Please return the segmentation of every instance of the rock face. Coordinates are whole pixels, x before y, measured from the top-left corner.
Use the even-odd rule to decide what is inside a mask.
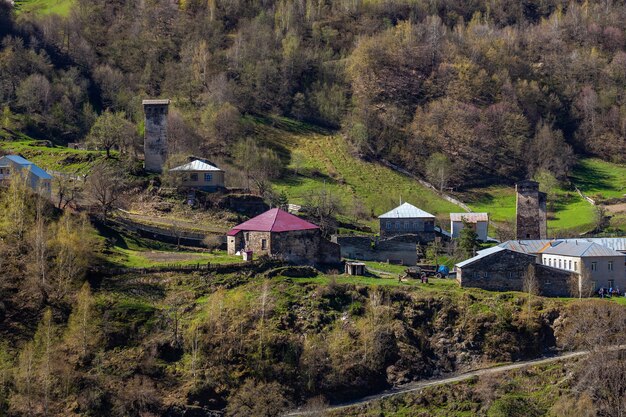
[[[164,163],[167,158],[168,148],[167,125],[167,120],[169,100],[144,100],[143,104],[145,116],[144,149],[144,168],[150,172],[161,173],[163,168]]]

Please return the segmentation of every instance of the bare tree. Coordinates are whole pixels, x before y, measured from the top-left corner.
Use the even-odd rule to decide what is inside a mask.
[[[523,291],[527,293],[528,297],[527,303],[528,307],[528,315],[530,319],[530,317],[532,310],[532,297],[538,294],[539,290],[539,285],[534,264],[530,264],[525,272],[523,276]]]
[[[339,200],[331,192],[325,188],[321,190],[311,192],[306,196],[305,205],[307,212],[314,218],[321,230],[323,235],[326,236],[333,233],[336,229],[336,223],[335,216],[341,212],[341,206]]]
[[[101,162],[92,169],[86,181],[86,191],[88,196],[92,203],[98,206],[101,214],[102,220],[106,222],[108,215],[116,206],[116,204],[121,197],[124,186],[124,179],[121,172],[112,166],[105,163]]]
[[[570,280],[570,294],[574,297],[578,297],[579,299],[586,298],[592,296],[595,290],[594,284],[591,273],[583,264],[582,268],[581,273],[577,274],[575,273],[571,275]]]
[[[79,196],[82,188],[79,180],[65,175],[55,175],[53,180],[57,189],[58,197],[57,207],[60,209],[64,209],[74,203]]]

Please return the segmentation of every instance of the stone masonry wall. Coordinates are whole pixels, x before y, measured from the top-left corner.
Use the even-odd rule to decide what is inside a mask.
[[[144,104],[145,120],[144,143],[144,166],[147,171],[161,173],[167,156],[167,123],[168,105],[164,105]]]

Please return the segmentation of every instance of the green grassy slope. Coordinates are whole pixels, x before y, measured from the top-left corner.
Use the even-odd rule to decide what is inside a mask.
[[[622,198],[626,196],[626,166],[612,163],[593,158],[590,158],[581,160],[574,170],[572,177],[573,183],[586,195],[597,200],[617,198]]]
[[[42,15],[57,14],[63,16],[67,16],[69,13],[74,2],[74,0],[24,0],[15,2],[16,8],[18,14],[25,13],[32,13]]]
[[[339,198],[346,213],[352,212],[356,203],[364,207],[367,215],[373,218],[397,206],[401,199],[433,214],[446,224],[450,212],[464,211],[461,208],[441,198],[434,192],[415,181],[380,164],[361,160],[350,151],[349,146],[341,135],[311,129],[291,121],[281,120],[275,128],[261,124],[256,125],[257,134],[289,154],[289,170],[285,177],[275,182],[276,190],[285,191],[292,203],[299,204],[304,203],[310,193],[326,189]],[[375,225],[376,221],[370,221],[370,225]]]
[[[21,137],[19,141],[0,141],[0,150],[8,153],[19,154],[23,156],[46,170],[58,171],[70,174],[86,174],[95,162],[104,157],[102,152],[77,150],[59,146],[46,146],[45,141],[37,141],[26,137]]]

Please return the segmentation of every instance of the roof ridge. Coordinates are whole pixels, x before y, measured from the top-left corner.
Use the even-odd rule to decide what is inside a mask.
[[[274,227],[278,219],[278,216],[281,210],[279,208],[275,208],[276,211],[275,214],[272,224],[270,228],[270,231],[273,231],[274,229]]]

